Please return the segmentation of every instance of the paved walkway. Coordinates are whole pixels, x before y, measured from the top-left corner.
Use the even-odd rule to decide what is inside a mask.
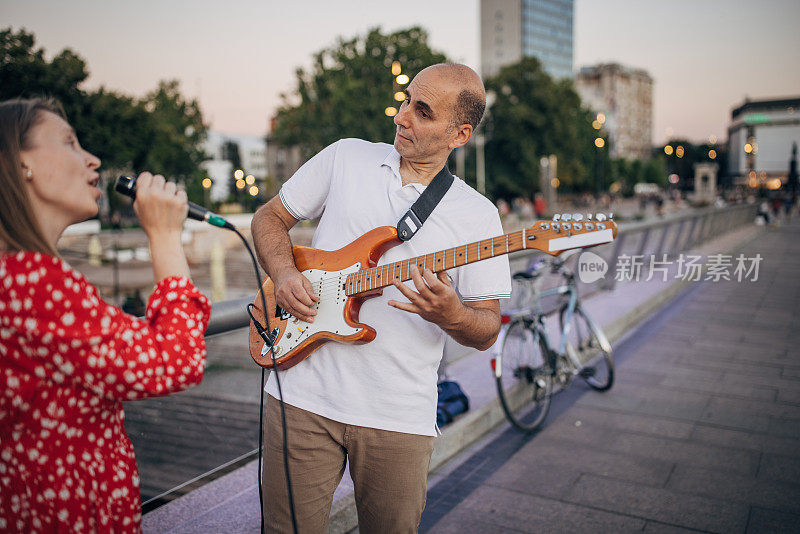
[[[421,530],[434,533],[551,532],[800,532],[800,258],[800,222],[766,232],[741,250],[746,257],[763,256],[757,281],[699,282],[615,348],[618,372],[614,388],[603,395],[576,383],[557,398],[545,426],[537,434],[525,436],[508,428],[430,487]]]

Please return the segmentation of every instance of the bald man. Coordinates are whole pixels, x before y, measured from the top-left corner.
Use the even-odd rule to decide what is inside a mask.
[[[360,346],[328,343],[280,376],[286,411],[291,472],[299,531],[325,533],[334,491],[342,478],[347,459],[354,486],[360,533],[416,532],[426,499],[426,481],[436,428],[437,371],[446,337],[483,351],[492,345],[500,329],[499,299],[510,296],[510,277],[506,255],[434,274],[411,267],[412,281],[386,288],[382,296],[364,301],[359,319],[377,330],[376,340]],[[452,150],[467,144],[485,109],[485,87],[476,73],[464,65],[442,64],[425,68],[408,84],[406,98],[394,120],[397,127],[393,145],[346,138],[330,145],[307,162],[253,218],[252,229],[259,259],[274,283],[277,304],[292,315],[308,322],[314,319],[313,303],[319,299],[309,281],[295,268],[288,231],[300,220],[320,219],[311,246],[336,251],[375,227],[394,226],[444,166]],[[493,204],[457,178],[418,233],[410,240],[385,252],[378,265],[444,250],[503,234],[498,214]],[[277,386],[270,375],[265,425],[264,504],[267,529],[280,533],[292,530],[282,458],[282,436]]]

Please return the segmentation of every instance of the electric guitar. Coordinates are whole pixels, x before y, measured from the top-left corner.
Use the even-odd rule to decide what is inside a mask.
[[[371,326],[359,322],[359,310],[364,300],[378,295],[396,279],[403,281],[411,279],[410,266],[416,264],[421,271],[426,268],[434,273],[525,249],[537,249],[556,257],[566,250],[599,245],[613,241],[617,234],[617,225],[606,215],[563,214],[554,216],[551,221],[541,221],[528,228],[500,236],[388,264],[377,266],[378,260],[389,249],[402,243],[398,238],[396,228],[387,226],[373,229],[337,251],[326,251],[300,246],[293,247],[293,256],[298,270],[310,281],[319,300],[313,307],[318,312],[313,323],[308,323],[290,315],[276,305],[273,282],[267,277],[262,285],[269,316],[269,330],[260,334],[251,321],[249,335],[250,355],[258,365],[268,368],[274,367],[270,351],[274,349],[275,361],[279,370],[288,369],[309,356],[319,347],[330,341],[352,344],[363,344],[372,341],[378,335]],[[252,315],[267,329],[261,298],[257,292]]]

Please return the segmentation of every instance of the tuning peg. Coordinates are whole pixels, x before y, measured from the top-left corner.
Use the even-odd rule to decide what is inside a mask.
[[[601,222],[606,220],[606,216],[602,213],[597,213],[596,216],[596,220]]]
[[[557,222],[554,222],[552,225],[554,231],[558,233],[561,231],[561,223]]]
[[[559,221],[561,217],[561,215],[557,213],[553,215],[553,221]]]
[[[575,221],[582,221],[583,219],[583,215],[579,213],[576,213],[572,215],[572,219]]]
[[[593,214],[589,213],[586,216],[586,220],[589,221],[593,219]]]
[[[610,212],[608,218],[609,220],[613,219],[613,212]]]
[[[549,230],[550,228],[550,224],[546,222],[542,222],[544,223],[540,223],[540,229],[543,230]]]
[[[585,224],[587,232],[588,231],[593,231],[595,226],[595,223],[591,222],[586,222]]]
[[[597,224],[597,229],[600,230],[605,230],[606,228],[606,224],[601,222]]]
[[[563,214],[562,213],[561,220],[564,221],[568,221],[572,219],[572,218],[571,214],[567,213]]]
[[[575,222],[574,224],[573,222],[573,229],[577,231],[578,231],[582,230],[583,224],[579,222]]]

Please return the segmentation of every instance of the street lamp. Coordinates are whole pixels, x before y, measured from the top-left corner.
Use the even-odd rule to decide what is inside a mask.
[[[213,182],[210,177],[207,177],[202,180],[202,185],[204,192],[204,203],[207,207],[209,203],[209,191],[213,184]]]

